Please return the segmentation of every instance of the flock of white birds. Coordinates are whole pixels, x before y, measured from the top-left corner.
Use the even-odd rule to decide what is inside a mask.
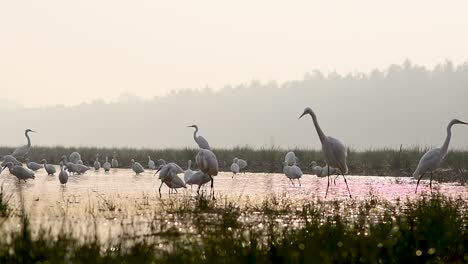
[[[214,199],[214,182],[213,177],[218,175],[218,161],[207,140],[203,137],[197,135],[199,129],[197,125],[190,125],[195,129],[193,137],[199,148],[195,161],[200,171],[191,171],[192,160],[188,160],[188,167],[185,171],[178,165],[172,162],[168,163],[161,159],[155,162],[148,156],[148,168],[156,171],[155,175],[159,173],[160,184],[159,193],[161,197],[161,188],[164,183],[169,189],[169,193],[180,188],[186,188],[186,185],[198,185],[197,194],[199,194],[201,186],[211,182],[211,189],[210,193]],[[345,145],[338,139],[325,135],[318,123],[317,116],[311,108],[306,107],[299,119],[306,115],[310,115],[322,146],[322,152],[325,163],[324,167],[318,166],[316,162],[311,162],[312,173],[320,177],[328,176],[328,182],[325,197],[327,197],[330,181],[330,176],[336,175],[335,180],[341,175],[345,182],[350,198],[351,194],[345,175],[349,172],[346,160],[347,156]],[[29,160],[28,155],[31,148],[29,133],[36,133],[29,128],[25,132],[27,144],[19,147],[11,154],[3,157],[1,173],[5,168],[20,181],[35,178],[34,171],[44,168],[48,175],[55,175],[56,169],[43,158],[40,164]],[[422,156],[412,177],[418,178],[415,193],[421,179],[426,173],[430,173],[430,187],[432,191],[432,174],[440,165],[447,153],[451,137],[451,127],[456,124],[468,124],[457,119],[453,119],[447,126],[447,136],[442,146],[428,151]],[[91,168],[84,165],[78,152],[73,152],[68,156],[62,156],[60,163],[59,182],[66,185],[69,175],[84,173]],[[296,179],[301,187],[300,177],[304,174],[298,164],[298,159],[293,151],[286,153],[283,165],[283,172],[293,186]],[[103,168],[106,173],[112,168],[118,168],[119,164],[114,151],[111,163],[105,156],[105,163],[101,165],[97,154],[93,166],[96,171]],[[235,157],[231,166],[232,177],[241,172],[245,173],[248,164],[245,160]],[[138,175],[145,171],[143,165],[133,159],[131,159],[131,169]],[[21,158],[25,161],[26,167],[17,159]],[[177,175],[184,174],[183,180]]]

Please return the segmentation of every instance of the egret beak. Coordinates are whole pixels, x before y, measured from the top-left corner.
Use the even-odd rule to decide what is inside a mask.
[[[468,125],[468,123],[461,121],[460,120],[461,124],[463,124]]]
[[[306,116],[307,112],[303,112],[302,115],[297,119],[301,119],[305,114]]]
[[[158,169],[153,176],[154,176],[161,170],[162,166],[158,168]]]

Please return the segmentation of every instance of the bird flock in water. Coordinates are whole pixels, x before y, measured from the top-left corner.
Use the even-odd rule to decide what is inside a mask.
[[[148,169],[157,171],[154,175],[158,174],[161,181],[159,188],[160,197],[162,184],[166,184],[170,193],[180,188],[184,188],[188,185],[197,185],[197,195],[203,185],[210,183],[210,194],[214,198],[214,177],[218,175],[218,161],[207,140],[203,136],[197,136],[198,130],[198,125],[190,125],[194,130],[193,137],[199,148],[195,161],[200,171],[191,171],[192,160],[188,160],[188,167],[185,171],[178,164],[160,159],[155,162],[148,155]],[[320,177],[328,177],[325,199],[327,196],[331,181],[330,176],[336,176],[332,182],[342,175],[350,197],[352,196],[345,176],[348,172],[346,147],[342,142],[334,137],[326,136],[319,125],[316,114],[311,108],[307,107],[298,119],[310,114],[321,144],[323,156],[325,163],[324,167],[318,166],[315,161],[311,163],[312,173]],[[52,164],[48,164],[45,158],[38,163],[29,160],[28,155],[31,148],[29,133],[37,133],[28,128],[25,132],[27,144],[19,147],[11,154],[3,157],[0,174],[7,167],[10,173],[18,178],[19,182],[35,178],[34,171],[44,168],[48,175],[55,175],[57,169]],[[421,179],[426,173],[430,173],[430,187],[432,191],[432,183],[433,173],[440,165],[447,153],[451,137],[451,130],[453,125],[458,124],[468,125],[468,123],[453,118],[448,124],[446,139],[441,147],[429,150],[422,156],[412,176],[417,179],[415,194]],[[60,161],[59,181],[63,185],[67,183],[69,175],[82,174],[89,170],[88,166],[84,165],[78,152],[73,152],[69,156],[63,155]],[[298,159],[293,151],[286,153],[283,165],[283,172],[293,186],[296,179],[301,187],[300,179],[303,173],[297,163]],[[106,155],[105,162],[102,166],[97,153],[93,166],[96,171],[102,168],[107,172],[114,168],[119,168],[119,163],[114,152],[110,163]],[[231,166],[232,178],[237,174],[245,171],[248,165],[247,161],[235,157]],[[138,175],[144,172],[144,167],[137,161],[131,158],[131,169]],[[24,160],[26,167],[18,159]],[[183,174],[183,179],[177,175]]]

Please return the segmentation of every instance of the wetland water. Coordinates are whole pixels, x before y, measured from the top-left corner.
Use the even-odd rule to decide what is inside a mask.
[[[101,238],[106,240],[121,235],[123,231],[134,234],[145,234],[164,229],[164,224],[178,219],[170,219],[171,200],[182,202],[181,197],[188,197],[185,201],[195,201],[191,197],[196,197],[196,186],[191,190],[189,185],[186,190],[180,189],[176,194],[169,194],[167,186],[162,187],[162,199],[159,198],[158,189],[160,182],[157,175],[153,177],[154,171],[147,170],[137,177],[131,169],[118,169],[108,172],[91,170],[82,175],[70,176],[66,186],[60,186],[57,175],[48,177],[42,168],[37,172],[34,180],[18,183],[17,178],[9,174],[8,170],[3,172],[0,177],[5,194],[11,195],[10,205],[14,210],[13,216],[20,214],[20,192],[22,195],[26,211],[30,216],[31,226],[51,229],[51,233],[59,233],[59,229],[63,228],[80,238],[85,234],[90,234],[90,229],[97,230]],[[277,196],[299,207],[303,204],[315,200],[324,198],[327,184],[327,178],[318,178],[312,175],[304,175],[301,180],[301,187],[296,180],[294,187],[283,174],[245,173],[236,175],[233,180],[231,172],[222,172],[214,178],[215,193],[218,201],[233,202],[242,206],[243,203],[260,204],[269,197]],[[354,200],[363,200],[374,197],[390,201],[413,199],[429,193],[428,179],[422,180],[417,194],[414,193],[416,180],[409,177],[346,176]],[[433,182],[434,190],[449,196],[468,199],[468,187],[455,183],[441,183]],[[335,184],[331,183],[327,200],[341,200],[350,201],[343,177],[338,177]],[[17,218],[11,217],[3,226],[3,232],[19,228]],[[204,187],[209,192],[209,183]],[[62,222],[66,217],[67,223]]]

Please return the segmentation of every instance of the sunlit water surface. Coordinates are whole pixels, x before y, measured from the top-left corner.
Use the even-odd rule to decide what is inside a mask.
[[[5,194],[10,195],[10,204],[18,216],[20,209],[20,192],[24,200],[25,211],[29,214],[33,226],[51,228],[51,232],[58,232],[61,227],[78,236],[89,233],[92,228],[99,229],[100,237],[109,238],[122,233],[123,226],[127,225],[131,232],[144,234],[154,227],[154,219],[161,216],[161,212],[166,213],[169,199],[186,196],[196,196],[196,186],[170,194],[166,185],[162,186],[162,198],[159,198],[158,190],[160,182],[151,170],[137,176],[131,169],[115,169],[108,172],[91,170],[82,175],[70,176],[68,183],[64,186],[59,183],[58,176],[47,176],[43,170],[38,171],[34,180],[18,183],[17,178],[4,171],[0,177]],[[305,175],[294,185],[282,174],[258,173],[237,174],[233,179],[231,173],[222,172],[213,180],[216,198],[241,204],[247,202],[251,204],[260,203],[268,197],[275,196],[287,199],[298,205],[318,199],[324,199],[327,185],[327,178],[320,178],[310,175]],[[354,176],[345,176],[354,199],[360,200],[376,197],[391,201],[412,199],[429,193],[428,179],[422,180],[417,194],[415,194],[416,179],[406,177]],[[434,191],[439,191],[445,195],[464,199],[468,199],[468,187],[453,183],[443,183],[433,182]],[[343,177],[339,177],[336,181],[336,185],[331,182],[327,200],[350,200]],[[9,219],[2,227],[3,231],[19,228],[19,223]],[[65,217],[68,221],[65,227],[62,221]],[[207,184],[204,191],[209,192],[209,184]],[[93,226],[96,222],[99,227]]]

